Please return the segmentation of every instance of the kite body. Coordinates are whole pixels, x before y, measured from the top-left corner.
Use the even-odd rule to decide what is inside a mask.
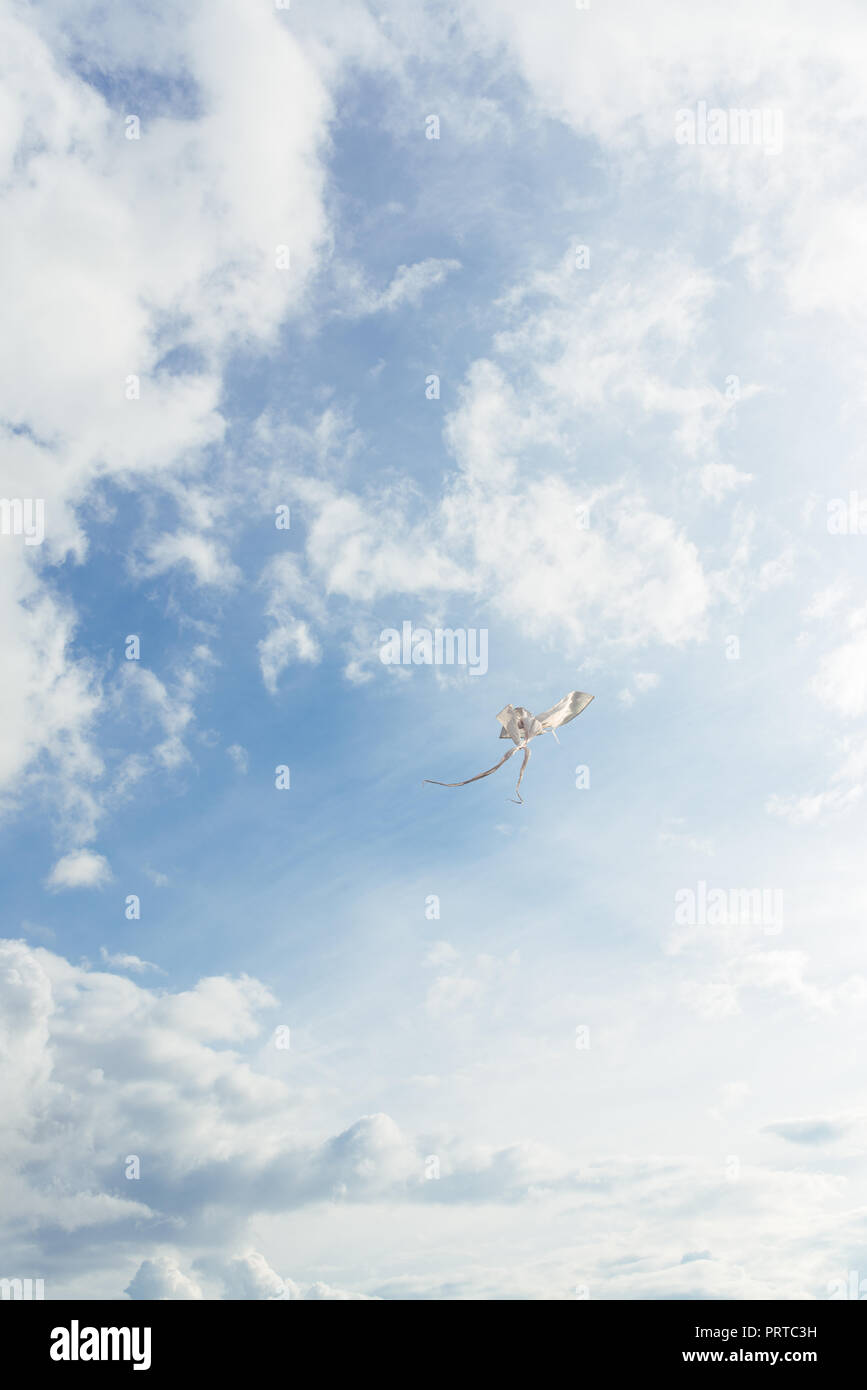
[[[432,784],[450,787],[464,786],[488,776],[497,770],[516,752],[523,748],[524,756],[516,787],[516,802],[522,803],[519,789],[530,754],[529,742],[533,738],[550,731],[556,739],[556,729],[573,719],[587,707],[594,697],[583,692],[573,690],[545,713],[536,716],[523,707],[509,704],[495,717],[502,726],[499,737],[511,739],[515,746],[509,750],[499,762],[490,769],[473,777],[457,783],[446,783],[425,779]]]

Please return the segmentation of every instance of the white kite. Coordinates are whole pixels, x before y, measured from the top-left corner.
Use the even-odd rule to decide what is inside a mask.
[[[556,729],[579,715],[589,704],[595,696],[574,690],[543,714],[535,716],[523,707],[508,704],[496,717],[502,727],[499,738],[511,738],[515,744],[495,766],[462,782],[448,783],[427,779],[422,782],[449,787],[464,786],[488,776],[499,768],[516,752],[523,748],[524,756],[516,787],[515,802],[523,804],[519,789],[530,754],[529,742],[533,738],[548,731],[552,732],[557,741]]]

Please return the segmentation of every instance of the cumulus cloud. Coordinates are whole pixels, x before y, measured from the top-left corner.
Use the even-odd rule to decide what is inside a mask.
[[[64,856],[54,864],[45,885],[54,892],[63,889],[101,887],[112,878],[109,864],[105,857],[88,849],[80,849]]]
[[[183,1273],[176,1263],[166,1256],[155,1256],[142,1262],[129,1284],[124,1291],[132,1300],[161,1301],[171,1300],[188,1301],[201,1300],[204,1296],[196,1282]]]
[[[365,1115],[329,1137],[296,1132],[297,1099],[287,1078],[260,1071],[242,1049],[258,1038],[274,1001],[261,984],[246,977],[205,979],[180,994],[151,990],[111,972],[75,967],[51,952],[8,940],[0,945],[0,1095],[5,1121],[0,1166],[8,1199],[4,1245],[13,1259],[26,1250],[52,1278],[64,1278],[51,1231],[82,1232],[98,1232],[99,1278],[107,1296],[140,1299],[336,1299],[378,1297],[574,1297],[574,1285],[589,1282],[593,1297],[819,1297],[840,1246],[834,1235],[842,1187],[834,1177],[744,1166],[737,1182],[728,1181],[721,1165],[682,1158],[596,1159],[582,1163],[536,1142],[481,1146],[447,1134],[412,1139],[385,1114]],[[385,1213],[401,1227],[445,1242],[436,1263],[420,1275],[322,1277],[324,1270],[280,1274],[289,1263],[251,1245],[247,1228],[266,1212],[269,1230],[288,1212],[295,1223],[348,1209],[369,1248],[382,1238]],[[457,1231],[476,1232],[480,1252],[473,1265],[452,1262]],[[511,1255],[487,1217],[505,1206],[514,1211]],[[141,1182],[125,1179],[130,1154],[140,1156]],[[567,1247],[562,1240],[567,1212],[578,1235]],[[528,1263],[526,1240],[533,1230],[540,1254]],[[638,1212],[644,1225],[639,1249],[634,1241]],[[712,1256],[683,1261],[683,1255],[706,1249]],[[431,1181],[430,1154],[440,1165]]]
[[[134,1236],[129,1223],[134,1214],[141,1240],[158,1242],[181,1214],[190,1239],[201,1239],[208,1211],[223,1209],[228,1234],[257,1211],[283,1211],[323,1201],[372,1202],[391,1195],[417,1201],[425,1188],[423,1155],[418,1145],[385,1114],[362,1116],[340,1132],[316,1141],[292,1133],[293,1097],[286,1081],[254,1068],[238,1049],[260,1036],[264,1015],[276,1002],[265,987],[247,976],[206,978],[180,994],[151,990],[109,971],[75,967],[47,950],[8,940],[0,948],[0,1014],[11,1069],[6,1079],[6,1115],[17,1172],[7,1171],[19,1210],[31,1214],[34,1240],[41,1214],[60,1214],[69,1230],[98,1219],[121,1248]],[[57,1121],[57,1153],[27,1153],[26,1139],[36,1123],[53,1115]],[[140,1154],[147,1178],[139,1201],[136,1184],[125,1179],[123,1155]],[[163,1263],[142,1272],[139,1287],[151,1288],[174,1278]],[[51,1190],[53,1164],[63,1161],[64,1192]],[[71,1106],[78,1118],[73,1132],[61,1121]],[[99,1128],[100,1143],[93,1145],[93,1127]],[[510,1182],[508,1162],[500,1176]]]
[[[143,1261],[125,1291],[131,1299],[185,1300],[200,1299],[210,1295],[233,1301],[345,1301],[350,1300],[373,1301],[369,1295],[342,1290],[319,1281],[304,1287],[276,1273],[262,1254],[254,1249],[228,1257],[204,1257],[194,1262],[194,1273],[185,1273],[176,1259],[168,1256],[159,1256]],[[208,1291],[203,1293],[202,1283]]]
[[[219,0],[216,7],[193,4],[178,23],[160,3],[136,18],[136,54],[120,15],[109,25],[96,5],[63,5],[30,16],[7,4],[0,15],[6,99],[0,157],[4,189],[0,286],[9,317],[27,328],[0,349],[0,429],[4,451],[4,486],[10,494],[45,498],[46,538],[37,562],[30,547],[5,545],[0,560],[0,638],[17,674],[0,695],[0,789],[10,788],[42,756],[56,772],[44,782],[78,824],[93,825],[85,786],[103,773],[91,740],[103,693],[94,668],[74,646],[75,613],[51,593],[51,568],[67,556],[81,562],[88,548],[80,510],[99,482],[116,481],[125,489],[157,487],[203,470],[206,448],[223,438],[225,421],[219,410],[223,366],[238,344],[269,343],[286,317],[300,312],[327,233],[322,159],[332,107],[323,79],[278,11]],[[136,139],[128,139],[127,113],[83,77],[73,58],[82,46],[100,71],[138,63],[146,50],[163,73],[184,73],[193,109],[141,111]],[[226,587],[238,578],[221,539],[202,526],[161,532],[151,512],[144,517],[146,566],[154,576],[184,564],[199,585]],[[178,739],[170,736],[158,758],[174,766],[182,756]],[[291,273],[279,269],[282,244],[291,242]],[[32,267],[51,264],[51,284]],[[262,101],[272,114],[263,127]]]
[[[680,454],[690,457],[717,433],[732,406],[720,389],[702,378],[683,386],[684,357],[700,333],[714,288],[708,277],[659,257],[639,282],[615,272],[603,289],[584,294],[578,275],[566,261],[514,288],[503,304],[509,326],[496,336],[493,355],[472,362],[445,423],[445,439],[458,467],[420,521],[410,480],[383,493],[349,491],[335,478],[292,475],[291,484],[309,517],[303,552],[271,562],[263,576],[273,628],[260,644],[263,677],[271,690],[290,660],[318,660],[317,628],[334,622],[334,603],[382,612],[384,599],[413,595],[453,609],[484,598],[518,633],[577,652],[588,640],[628,648],[657,644],[678,646],[704,638],[713,593],[697,544],[627,476],[617,481],[587,478],[577,465],[572,437],[581,420],[602,418],[611,408],[669,431]],[[355,680],[367,675],[354,638],[350,673]],[[322,595],[331,599],[326,621]]]

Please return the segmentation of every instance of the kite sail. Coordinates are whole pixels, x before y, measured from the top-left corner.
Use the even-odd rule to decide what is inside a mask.
[[[556,729],[573,719],[587,707],[595,696],[579,691],[572,691],[543,714],[536,716],[523,707],[509,704],[495,717],[502,726],[499,738],[510,738],[515,745],[491,768],[463,781],[452,783],[439,782],[433,779],[424,779],[424,783],[449,787],[464,786],[488,776],[497,770],[516,752],[523,749],[523,759],[515,790],[514,802],[524,804],[519,790],[530,755],[529,743],[531,739],[549,731],[556,737]]]

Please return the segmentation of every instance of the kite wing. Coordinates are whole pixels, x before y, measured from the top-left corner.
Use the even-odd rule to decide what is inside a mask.
[[[595,696],[579,691],[573,691],[568,694],[550,709],[537,717],[538,722],[544,731],[553,730],[577,717],[589,704]]]

